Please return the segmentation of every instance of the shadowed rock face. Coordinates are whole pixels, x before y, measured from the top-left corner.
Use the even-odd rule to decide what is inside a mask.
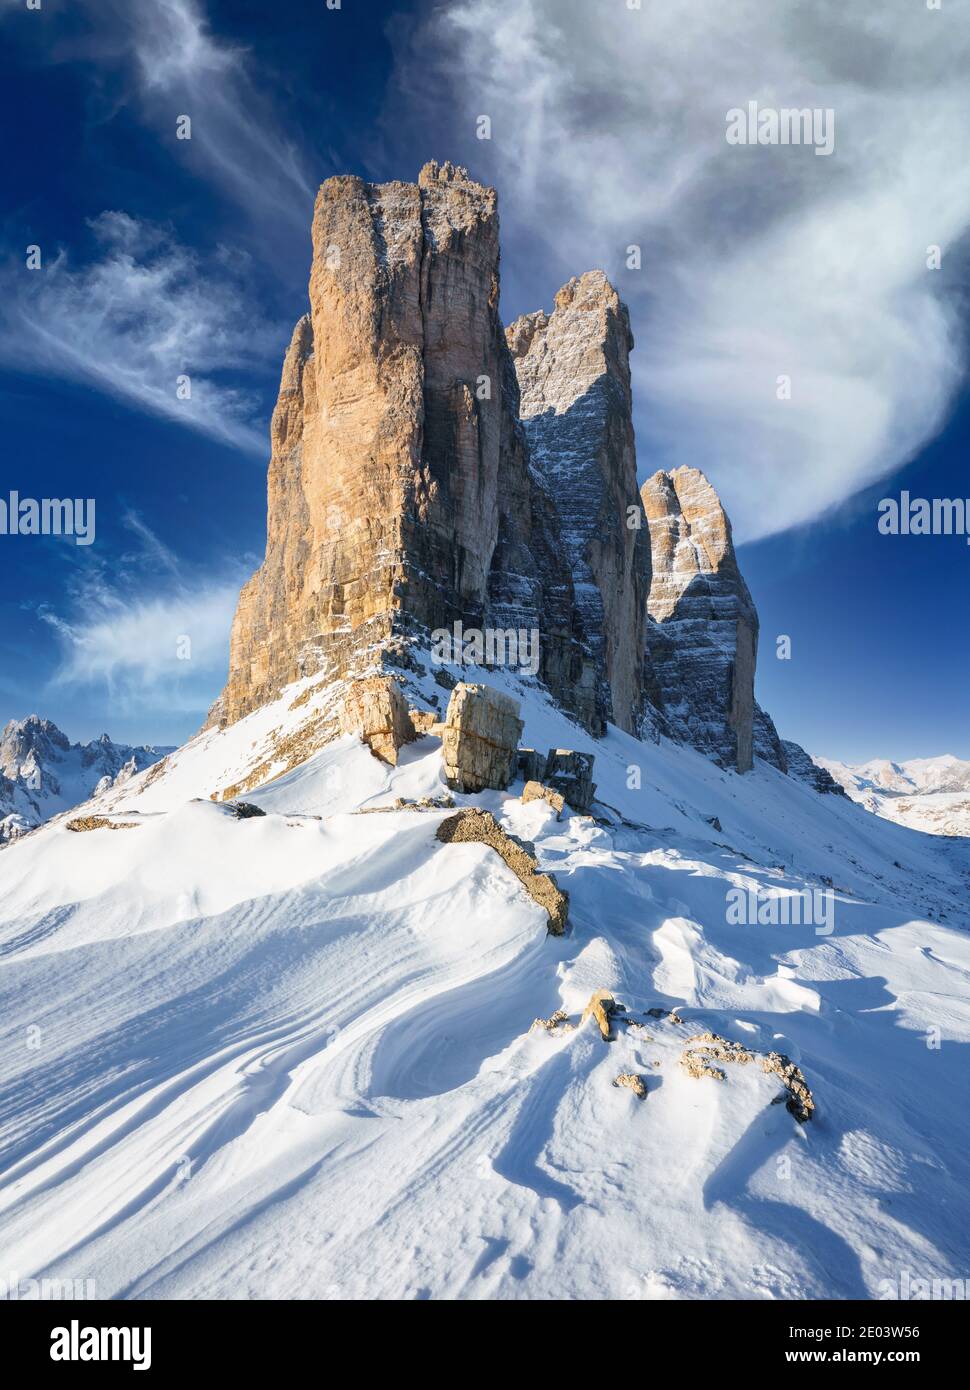
[[[520,317],[506,330],[521,394],[520,410],[532,459],[555,497],[561,521],[561,531],[587,639],[596,659],[599,697],[607,717],[627,731],[638,733],[643,702],[646,602],[650,587],[650,546],[644,529],[626,525],[631,506],[639,514],[629,357],[633,342],[627,310],[602,271],[592,271],[570,281],[556,296],[552,315],[540,311]]]
[[[287,352],[272,427],[266,560],[241,593],[232,633],[228,684],[209,719],[230,724],[305,674],[356,675],[380,666],[397,639],[411,631],[452,626],[539,629],[540,674],[553,693],[590,727],[596,727],[595,682],[552,502],[530,475],[514,373],[498,315],[498,222],[495,191],[473,182],[463,169],[431,162],[415,183],[369,184],[354,176],[331,178],[319,190],[314,213],[309,315],[299,321]]]
[[[658,472],[643,485],[641,495],[650,530],[652,553],[652,578],[648,608],[650,620],[647,642],[661,707],[673,735],[687,741],[725,766],[744,772],[752,767],[755,713],[754,686],[759,620],[750,594],[737,566],[729,521],[714,489],[698,469],[680,468],[670,473]]]

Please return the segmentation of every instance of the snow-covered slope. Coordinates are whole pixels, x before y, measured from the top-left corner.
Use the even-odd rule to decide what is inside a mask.
[[[526,745],[588,748],[596,754],[597,817],[564,816],[511,790],[455,799],[488,807],[510,831],[528,840],[571,897],[569,934],[548,937],[544,914],[490,849],[435,840],[445,810],[356,812],[444,791],[438,740],[420,738],[391,770],[349,737],[313,750],[313,721],[328,715],[335,693],[302,686],[227,731],[202,734],[161,766],[100,797],[94,809],[125,829],[72,832],[63,817],[0,854],[0,1265],[21,1275],[94,1278],[100,1297],[876,1297],[902,1270],[961,1278],[970,1266],[970,1120],[962,1100],[970,1038],[970,847],[895,827],[841,798],[821,796],[764,764],[742,778],[679,746],[642,744],[614,730],[595,744],[534,689],[480,673],[523,699]],[[776,1100],[779,1085],[758,1066],[726,1067],[726,1080],[692,1079],[678,1063],[687,1038],[706,1029],[799,1064],[818,1102],[814,1119],[802,1126]],[[783,895],[831,887],[834,915],[826,927],[736,924],[729,909],[732,889]],[[564,1007],[574,1023],[593,989],[609,988],[636,1019],[605,1044],[593,1025],[552,1034],[529,1025]],[[302,740],[309,754],[278,779],[244,793],[267,814],[242,820],[209,797],[272,759],[286,766]],[[622,1072],[646,1078],[646,1100],[612,1084]],[[434,683],[415,676],[410,693],[428,703]]]
[[[73,744],[53,722],[31,715],[23,720],[10,720],[0,734],[0,846],[113,784],[119,786],[161,759],[170,749],[116,744],[105,734],[87,744]]]
[[[914,759],[898,763],[878,759],[854,766],[816,756],[814,761],[829,772],[853,799],[875,814],[929,833],[970,837],[970,763],[947,754],[928,759]]]

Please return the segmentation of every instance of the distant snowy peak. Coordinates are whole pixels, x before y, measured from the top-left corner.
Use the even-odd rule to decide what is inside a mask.
[[[25,834],[51,817],[113,786],[121,784],[158,761],[171,750],[146,745],[138,747],[114,743],[106,733],[86,744],[73,744],[55,723],[33,714],[24,719],[9,721],[0,735],[0,845]]]
[[[814,761],[829,772],[848,791],[867,791],[890,792],[908,795],[915,793],[970,793],[970,761],[962,761],[949,753],[937,757],[896,762],[884,759],[874,759],[864,763],[852,765],[816,756]]]
[[[897,762],[884,759],[874,759],[856,766],[815,756],[814,762],[829,773],[854,800],[876,814],[930,833],[970,837],[970,761],[963,761],[950,753],[935,757]]]

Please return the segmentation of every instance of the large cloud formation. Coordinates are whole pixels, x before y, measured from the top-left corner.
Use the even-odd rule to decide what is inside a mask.
[[[478,114],[490,116],[492,136],[481,161],[502,191],[506,262],[538,265],[546,252],[578,272],[597,262],[614,277],[633,311],[640,471],[686,463],[705,468],[722,489],[741,539],[757,538],[811,520],[903,464],[939,429],[963,372],[961,331],[945,294],[970,215],[965,153],[970,137],[970,32],[951,1],[932,11],[920,0],[815,0],[809,7],[786,0],[646,0],[638,10],[619,0],[454,0],[430,13],[398,75],[403,96],[432,105],[436,92],[470,131]],[[835,115],[835,150],[821,158],[808,146],[735,146],[726,140],[726,113],[751,101],[767,107],[831,108]],[[930,246],[942,248],[942,271],[926,266]],[[642,247],[641,269],[626,267],[630,245]],[[791,399],[779,399],[778,378],[791,378]]]

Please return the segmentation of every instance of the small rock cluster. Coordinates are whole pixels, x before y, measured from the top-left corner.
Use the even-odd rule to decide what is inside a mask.
[[[518,749],[516,769],[526,784],[522,799],[527,802],[542,796],[556,807],[553,796],[559,798],[577,812],[585,814],[590,811],[596,788],[592,780],[594,755],[567,749],[550,749],[544,757],[533,748]]]
[[[87,816],[73,819],[67,822],[66,829],[75,832],[85,832],[101,829],[118,830],[132,828],[139,828],[137,822],[113,822],[104,817],[94,816]]]
[[[592,780],[593,755],[566,749],[550,749],[544,760],[535,750],[517,748],[523,728],[518,700],[483,684],[459,682],[453,688],[444,721],[432,711],[408,709],[398,682],[390,676],[371,676],[350,683],[340,713],[340,730],[358,734],[377,758],[396,766],[401,747],[419,737],[430,734],[440,736],[446,781],[452,790],[470,795],[487,789],[505,790],[519,771],[526,779],[523,802],[544,798],[560,816],[566,804],[581,814],[589,811],[595,790]]]
[[[635,1095],[640,1099],[644,1099],[647,1094],[646,1086],[643,1078],[637,1074],[629,1073],[624,1073],[617,1076],[612,1085],[618,1087],[626,1087],[632,1090]]]
[[[253,803],[242,801],[231,801],[226,803],[227,809],[238,819],[245,819],[263,817],[267,814],[262,808]]]
[[[563,1009],[558,1009],[547,1020],[540,1017],[535,1018],[530,1028],[530,1032],[542,1030],[553,1033],[560,1029],[564,1031],[572,1031],[574,1027],[569,1021],[567,1012]]]
[[[435,732],[439,723],[439,715],[433,711],[427,711],[416,708],[410,708],[408,713],[417,736],[422,736]]]
[[[814,1099],[801,1071],[786,1055],[772,1052],[762,1059],[762,1068],[766,1073],[778,1075],[788,1093],[786,1107],[796,1120],[803,1124],[810,1119],[815,1109]]]
[[[593,992],[581,1017],[580,1028],[591,1018],[596,1022],[602,1041],[609,1042],[613,1040],[612,1023],[615,1017],[626,1012],[625,1007],[617,1002],[607,989],[600,989]],[[529,1032],[544,1031],[553,1033],[574,1031],[576,1025],[571,1023],[565,1009],[559,1009],[546,1019],[535,1017]],[[613,1082],[614,1087],[630,1089],[641,1101],[648,1094],[644,1077],[631,1073],[620,1073]]]
[[[708,1032],[688,1039],[680,1063],[691,1077],[698,1079],[706,1077],[721,1081],[726,1079],[725,1072],[714,1062],[746,1064],[754,1060],[754,1055],[741,1044]],[[772,1052],[761,1058],[761,1066],[764,1073],[778,1076],[788,1093],[786,1107],[798,1122],[804,1123],[813,1116],[815,1108],[814,1099],[801,1070],[784,1054]]]
[[[689,1038],[679,1064],[695,1079],[706,1076],[722,1081],[726,1079],[726,1073],[712,1062],[733,1063],[744,1065],[753,1060],[753,1055],[740,1044],[725,1039],[709,1031]]]

